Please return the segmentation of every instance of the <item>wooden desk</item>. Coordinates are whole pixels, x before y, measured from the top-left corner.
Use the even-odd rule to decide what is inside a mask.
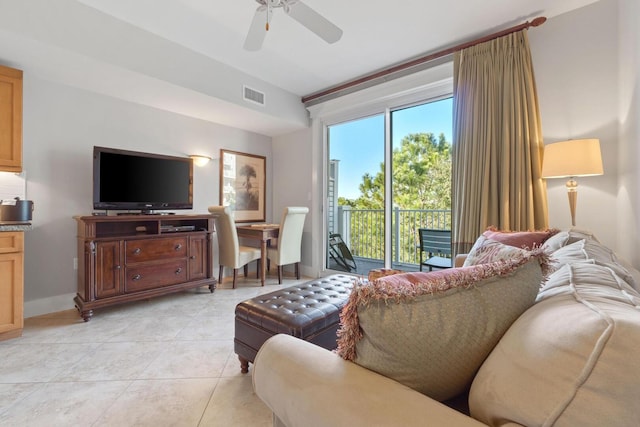
[[[267,245],[270,240],[279,236],[279,224],[257,224],[255,225],[238,225],[237,228],[238,237],[260,240],[261,258],[261,271],[260,273],[261,285],[264,286],[266,274],[267,262]]]

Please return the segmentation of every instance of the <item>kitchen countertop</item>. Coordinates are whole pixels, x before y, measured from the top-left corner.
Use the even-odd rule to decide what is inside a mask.
[[[25,231],[32,230],[32,224],[28,222],[3,221],[0,221],[0,232],[6,232]]]

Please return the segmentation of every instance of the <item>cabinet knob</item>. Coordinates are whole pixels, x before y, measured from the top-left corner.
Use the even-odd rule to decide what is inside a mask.
[[[141,253],[141,249],[140,248],[136,248],[133,252],[134,255],[137,255]]]
[[[192,260],[197,258],[195,257],[197,256],[193,255],[189,257],[191,258],[189,259],[193,259]]]
[[[175,272],[176,275],[178,275],[182,272],[182,268],[177,268]]]
[[[116,265],[115,268],[116,270],[120,270],[121,268],[121,266],[120,265]]]
[[[182,247],[182,245],[181,244],[177,244],[175,247],[175,249],[176,251],[181,249]]]
[[[132,280],[136,281],[141,279],[141,275],[139,274],[137,274],[133,276],[132,279]]]

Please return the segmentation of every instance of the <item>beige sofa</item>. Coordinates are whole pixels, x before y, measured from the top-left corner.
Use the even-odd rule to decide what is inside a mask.
[[[335,353],[286,335],[277,335],[267,341],[257,355],[253,371],[254,391],[274,413],[274,425],[283,426],[534,426],[639,426],[640,422],[640,297],[638,291],[640,272],[619,261],[615,255],[587,231],[571,230],[559,233],[547,242],[545,250],[556,260],[556,270],[548,276],[534,303],[510,325],[478,369],[468,390],[458,398],[462,408],[454,409],[391,379],[342,358]]]

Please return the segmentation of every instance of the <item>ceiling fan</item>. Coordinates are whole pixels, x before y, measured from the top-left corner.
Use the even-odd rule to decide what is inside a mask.
[[[342,37],[342,30],[308,6],[299,0],[255,0],[260,5],[255,13],[244,44],[245,49],[251,51],[255,51],[260,49],[268,30],[272,15],[274,9],[281,8],[290,16],[304,26],[329,43],[335,43]]]

